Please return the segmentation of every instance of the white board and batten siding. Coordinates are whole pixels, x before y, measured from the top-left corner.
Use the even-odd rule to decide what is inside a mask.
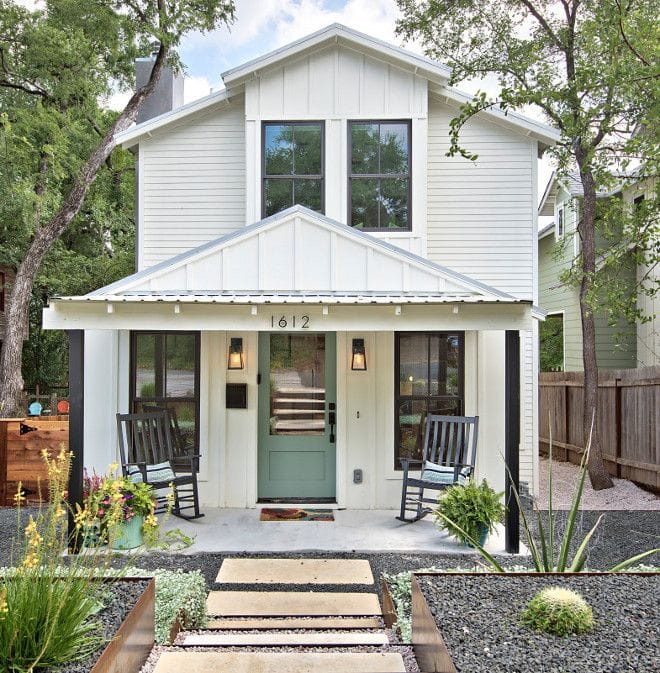
[[[332,46],[280,65],[259,75],[245,85],[247,180],[247,199],[246,224],[261,220],[261,130],[263,121],[296,120],[325,120],[325,215],[343,223],[348,221],[348,120],[411,120],[412,136],[412,232],[379,232],[373,235],[416,254],[426,255],[426,189],[427,115],[428,89],[426,79],[344,46]]]
[[[230,103],[223,103],[202,115],[183,120],[176,128],[166,128],[139,143],[139,226],[138,271],[245,226],[245,136],[243,99],[239,97]]]

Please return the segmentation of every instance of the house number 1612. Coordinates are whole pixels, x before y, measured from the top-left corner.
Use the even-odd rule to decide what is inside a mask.
[[[276,328],[285,329],[289,327],[293,329],[297,328],[308,329],[310,319],[308,315],[297,316],[295,315],[289,316],[283,315],[278,318],[272,315],[271,318],[271,328]]]

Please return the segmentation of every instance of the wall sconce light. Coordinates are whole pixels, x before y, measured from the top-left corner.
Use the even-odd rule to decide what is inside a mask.
[[[227,369],[230,370],[241,370],[244,368],[243,351],[243,338],[232,338],[230,340]]]
[[[356,339],[358,338],[352,340],[352,354],[351,369],[355,371],[366,371],[367,369],[365,346],[364,339]]]

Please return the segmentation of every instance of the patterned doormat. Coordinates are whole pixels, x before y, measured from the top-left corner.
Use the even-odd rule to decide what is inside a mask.
[[[314,509],[292,508],[262,508],[260,514],[260,521],[334,521],[333,509]]]

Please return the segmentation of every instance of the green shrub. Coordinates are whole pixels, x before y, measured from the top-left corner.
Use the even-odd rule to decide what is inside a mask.
[[[503,520],[504,512],[504,507],[501,501],[503,494],[496,493],[484,479],[479,486],[472,479],[464,485],[458,484],[447,488],[440,496],[437,507],[433,512],[438,527],[445,530],[464,544],[479,540],[482,529],[486,528],[489,533],[493,532],[495,525]]]
[[[594,626],[592,609],[578,593],[561,587],[550,587],[544,589],[534,596],[522,614],[521,621],[537,631],[544,632],[563,637],[569,635],[585,633],[591,630]]]

